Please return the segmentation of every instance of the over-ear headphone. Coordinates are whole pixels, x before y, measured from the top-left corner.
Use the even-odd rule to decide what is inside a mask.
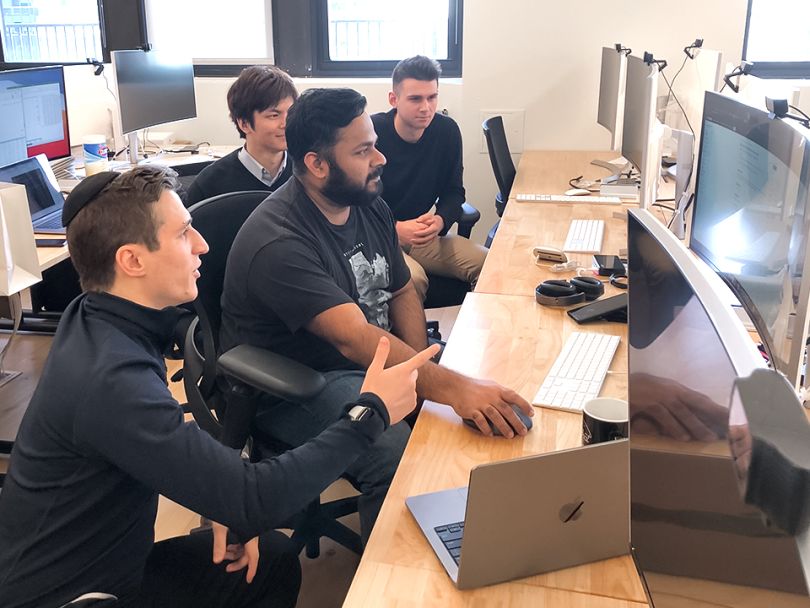
[[[573,277],[570,281],[562,280],[547,280],[537,286],[535,292],[536,300],[539,304],[547,306],[567,306],[597,299],[604,293],[604,283],[593,277],[583,276],[581,277]]]

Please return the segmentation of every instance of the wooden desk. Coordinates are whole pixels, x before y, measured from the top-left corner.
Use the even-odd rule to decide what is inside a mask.
[[[537,408],[532,431],[526,437],[511,440],[484,437],[467,428],[449,407],[428,402],[421,412],[345,602],[344,606],[629,606],[640,608],[647,603],[632,560],[627,556],[469,591],[457,591],[405,506],[405,499],[412,495],[467,485],[470,470],[478,464],[579,446],[581,442],[581,415]],[[467,295],[442,359],[443,365],[475,377],[492,379],[515,390],[531,401],[568,335],[577,328],[564,309],[539,306],[534,299],[534,286],[553,274],[535,265],[530,252],[536,244],[562,245],[570,219],[596,217],[606,220],[606,252],[626,248],[626,221],[613,213],[626,211],[627,206],[586,204],[587,196],[582,203],[562,205],[509,202],[475,292]],[[567,190],[569,178],[582,174],[591,179],[605,174],[605,170],[588,164],[592,158],[613,159],[616,153],[572,152],[526,152],[522,158],[512,195],[523,192],[552,193]],[[627,344],[622,340],[601,394],[627,399]],[[589,325],[587,330],[626,336],[626,325],[602,323]]]
[[[606,222],[602,251],[609,254],[617,254],[626,248],[626,211],[636,204],[608,205],[588,203],[588,196],[582,197],[582,202],[559,204],[528,202],[517,202],[513,197],[523,193],[561,193],[569,187],[568,180],[582,174],[590,180],[606,175],[606,170],[589,164],[591,159],[609,160],[615,158],[616,152],[575,151],[571,152],[529,151],[523,154],[509,200],[476,287],[475,292],[533,296],[536,284],[551,278],[568,278],[575,273],[552,273],[548,268],[550,264],[536,265],[532,253],[534,246],[541,245],[562,248],[572,219],[601,219]],[[568,258],[576,260],[584,267],[591,268],[591,254],[570,254]],[[619,291],[607,284],[606,295],[615,295]]]
[[[58,263],[69,258],[69,252],[66,244],[60,247],[37,247],[37,253],[40,267],[40,271],[44,271],[52,267]],[[58,235],[37,234],[36,238],[63,238]]]
[[[533,430],[524,438],[510,440],[485,437],[465,427],[449,407],[427,402],[419,417],[344,606],[440,605],[445,606],[644,606],[644,595],[630,557],[622,557],[471,591],[458,592],[405,507],[406,496],[466,485],[472,468],[481,463],[568,448],[581,444],[581,415],[536,408]],[[531,400],[566,337],[576,327],[562,310],[539,307],[532,297],[470,293],[462,307],[442,361],[446,366],[477,377],[492,379],[517,390],[524,397]],[[611,369],[602,394],[626,398],[627,353],[623,340]],[[589,330],[623,335],[625,326],[604,323],[589,326]]]

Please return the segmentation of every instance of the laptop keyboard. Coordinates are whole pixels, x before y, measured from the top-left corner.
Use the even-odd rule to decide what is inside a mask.
[[[464,521],[435,527],[435,531],[457,565],[459,564],[464,526]]]
[[[36,231],[42,229],[62,229],[61,213],[55,213],[45,219],[36,222],[34,229]]]

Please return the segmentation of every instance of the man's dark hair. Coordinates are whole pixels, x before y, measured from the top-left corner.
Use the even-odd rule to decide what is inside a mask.
[[[401,60],[394,68],[392,75],[393,88],[396,89],[403,80],[409,78],[421,81],[438,81],[441,74],[442,68],[438,61],[424,56],[419,55]]]
[[[295,101],[299,95],[290,76],[280,68],[270,65],[260,65],[245,68],[229,89],[227,99],[231,119],[235,125],[241,138],[245,138],[245,134],[239,126],[239,120],[243,120],[254,127],[254,113],[263,111],[268,108],[277,106],[281,101],[289,97]]]
[[[332,149],[337,141],[339,130],[347,126],[364,111],[367,103],[366,98],[353,89],[341,88],[337,89],[312,89],[305,91],[292,107],[287,117],[286,134],[288,153],[293,161],[294,171],[298,174],[305,173],[304,157],[309,152],[315,152],[327,159],[332,158]]]
[[[115,278],[115,256],[118,249],[128,243],[142,244],[152,251],[159,249],[158,232],[160,225],[154,206],[165,190],[176,190],[178,186],[175,173],[172,169],[146,164],[122,174],[111,182],[91,201],[80,210],[67,227],[67,239],[72,261],[79,275],[82,288],[86,291],[105,291],[111,287]]]

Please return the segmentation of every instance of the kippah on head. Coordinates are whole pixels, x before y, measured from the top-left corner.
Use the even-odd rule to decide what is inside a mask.
[[[82,180],[70,193],[67,197],[62,212],[62,225],[66,227],[81,209],[97,197],[105,187],[120,175],[118,172],[108,171],[104,171],[93,175]]]

